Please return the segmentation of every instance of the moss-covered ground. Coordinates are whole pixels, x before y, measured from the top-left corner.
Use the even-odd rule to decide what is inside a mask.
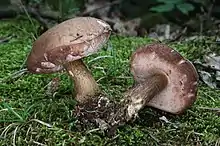
[[[149,108],[144,109],[140,114],[138,119],[133,123],[129,123],[124,126],[119,128],[115,137],[109,139],[103,132],[94,130],[80,131],[75,124],[76,118],[72,114],[76,103],[71,96],[71,91],[72,85],[68,77],[65,73],[61,73],[45,75],[26,74],[15,79],[7,79],[11,74],[19,70],[31,48],[38,25],[34,23],[34,25],[24,18],[20,18],[15,20],[0,20],[0,38],[4,37],[11,36],[10,42],[1,43],[0,48],[0,145],[18,145],[22,146],[27,145],[47,145],[51,146],[58,145],[115,145],[179,145],[205,145],[209,146],[220,145],[220,114],[211,110],[205,110],[200,107],[207,107],[211,108],[220,107],[220,91],[216,89],[212,89],[201,83],[199,87],[198,99],[193,106],[182,115],[176,116],[165,113]],[[133,80],[129,70],[129,61],[131,53],[139,46],[154,41],[147,38],[121,37],[113,36],[110,40],[110,45],[97,54],[84,59],[105,94],[111,98],[116,100],[120,98],[125,91],[132,85]],[[169,44],[190,60],[194,60],[201,57],[206,53],[212,51],[212,48],[205,42],[198,42],[176,43]],[[46,85],[55,77],[60,77],[60,86],[55,96],[49,96],[45,94],[46,90]],[[158,118],[165,115],[169,122],[164,122]]]

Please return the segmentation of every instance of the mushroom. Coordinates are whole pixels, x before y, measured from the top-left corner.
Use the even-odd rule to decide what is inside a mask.
[[[176,51],[172,49],[166,45],[160,44],[152,44],[141,47],[134,52],[131,57],[131,72],[135,81],[134,85],[131,89],[126,92],[126,96],[128,104],[127,107],[127,112],[128,120],[136,116],[140,109],[147,105],[173,114],[179,114],[183,112],[192,105],[196,98],[198,82],[198,75],[196,70],[192,63],[186,59],[185,59]]]
[[[41,35],[33,44],[33,46],[27,60],[27,66],[28,70],[32,73],[39,74],[45,74],[57,72],[65,69],[66,71],[73,80],[75,85],[76,96],[76,100],[81,103],[82,103],[89,98],[95,95],[100,91],[98,86],[95,80],[86,66],[81,59],[85,57],[95,53],[100,50],[109,38],[111,31],[110,26],[105,22],[99,19],[94,18],[90,17],[79,17],[67,20],[51,28]]]
[[[94,98],[89,100],[84,104],[79,106],[76,114],[79,118],[79,121],[85,125],[89,125],[88,121],[106,130],[108,135],[111,136],[115,134],[117,127],[124,125],[127,121],[135,120],[140,110],[146,106],[151,106],[167,112],[175,114],[179,114],[191,106],[196,99],[197,90],[198,82],[198,75],[193,65],[189,61],[185,59],[176,51],[163,44],[152,44],[140,48],[135,51],[131,57],[131,72],[133,75],[135,82],[134,86],[130,89],[124,93],[124,97],[121,102],[109,101],[109,99],[101,96],[95,99]]]

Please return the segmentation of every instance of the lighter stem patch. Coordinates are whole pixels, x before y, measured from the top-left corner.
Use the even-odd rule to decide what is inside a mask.
[[[41,66],[44,68],[48,68],[49,69],[57,67],[56,66],[56,65],[50,62],[41,62]]]
[[[68,71],[71,76],[75,76],[74,75],[72,71]]]
[[[39,72],[43,69],[40,68],[36,68],[36,72]]]

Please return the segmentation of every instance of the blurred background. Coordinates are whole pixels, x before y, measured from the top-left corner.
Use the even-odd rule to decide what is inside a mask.
[[[42,25],[39,29],[39,35],[55,24],[63,21],[67,19],[79,16],[93,16],[104,20],[112,26],[114,32],[120,35],[127,36],[157,37],[161,40],[178,40],[186,36],[199,35],[213,36],[219,34],[220,22],[220,1],[214,0],[0,0],[0,20],[25,15],[29,17],[34,17]]]

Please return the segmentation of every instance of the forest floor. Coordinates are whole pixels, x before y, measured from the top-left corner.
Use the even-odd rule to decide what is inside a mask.
[[[10,38],[0,44],[0,145],[91,145],[185,145],[195,145],[220,146],[220,115],[216,111],[204,109],[204,107],[213,108],[220,107],[220,90],[210,88],[201,82],[199,86],[198,98],[193,106],[181,115],[172,115],[147,107],[142,111],[135,122],[126,124],[118,129],[115,137],[111,138],[107,137],[102,131],[98,131],[93,128],[83,131],[79,130],[75,124],[77,118],[73,116],[74,107],[76,103],[70,94],[73,87],[66,73],[60,73],[44,75],[25,74],[16,78],[8,78],[11,74],[21,69],[31,48],[38,25],[34,20],[31,24],[29,20],[23,18],[16,18],[18,19],[0,21],[0,38]],[[109,45],[97,54],[91,56],[84,59],[105,95],[112,99],[119,100],[127,89],[132,86],[133,80],[129,68],[129,62],[131,53],[139,46],[156,41],[147,38],[112,36]],[[206,49],[209,44],[197,42],[177,42],[168,44],[168,45],[174,48],[191,61],[200,58],[211,50]],[[60,78],[58,90],[54,96],[46,94],[48,83],[56,77]],[[160,119],[164,115],[168,121]]]

